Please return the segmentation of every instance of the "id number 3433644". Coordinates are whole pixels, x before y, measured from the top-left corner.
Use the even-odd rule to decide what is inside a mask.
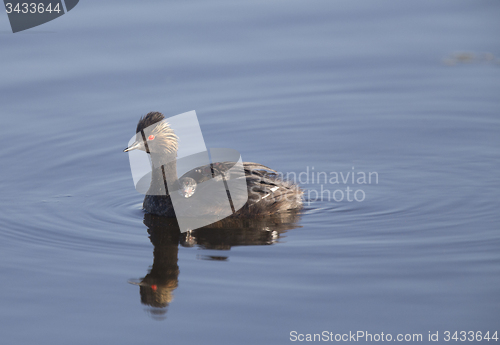
[[[42,3],[23,3],[21,4],[17,3],[14,7],[12,3],[6,3],[6,12],[9,14],[13,12],[22,13],[26,14],[27,13],[42,13],[46,12],[50,13],[55,12],[59,13],[61,10],[58,2],[52,9],[52,4],[50,3],[46,6]]]

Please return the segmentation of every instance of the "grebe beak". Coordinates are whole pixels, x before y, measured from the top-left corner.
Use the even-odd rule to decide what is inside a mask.
[[[144,144],[142,141],[135,141],[133,144],[125,149],[124,150],[123,152],[127,152],[138,149],[145,151]]]

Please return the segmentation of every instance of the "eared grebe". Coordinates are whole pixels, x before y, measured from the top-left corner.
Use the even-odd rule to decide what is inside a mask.
[[[178,178],[175,161],[177,156],[178,139],[173,130],[164,119],[163,113],[151,112],[139,120],[136,131],[136,141],[123,151],[126,152],[137,149],[144,151],[150,154],[152,162],[159,161],[158,157],[161,156],[161,161],[170,163],[159,168],[152,168],[150,191],[162,189],[164,195],[151,195],[159,193],[146,193],[143,205],[144,210],[152,214],[170,217],[175,217],[174,209],[167,186],[177,186],[177,192],[182,193],[187,199],[196,193],[197,186],[213,177],[222,176],[235,164],[221,162],[198,167]],[[297,210],[303,206],[303,191],[295,184],[280,177],[276,171],[258,163],[244,162],[243,166],[245,175],[248,198],[246,204],[231,216],[237,217],[246,216],[267,216],[282,212]],[[209,216],[217,216],[221,211],[221,205],[210,200],[203,200],[198,203],[193,203],[192,207],[203,208],[197,211]],[[143,130],[148,127],[153,129],[148,131],[148,139],[142,136]],[[157,123],[156,127],[152,126]]]

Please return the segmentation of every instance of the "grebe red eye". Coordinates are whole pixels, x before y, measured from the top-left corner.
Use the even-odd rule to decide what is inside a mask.
[[[150,135],[148,138],[148,140],[152,141],[153,139],[154,141],[155,137],[154,135]]]

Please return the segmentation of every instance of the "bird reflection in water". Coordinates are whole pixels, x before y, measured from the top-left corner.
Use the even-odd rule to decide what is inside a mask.
[[[148,274],[141,279],[129,282],[140,287],[141,303],[150,307],[148,311],[153,318],[160,320],[165,319],[168,305],[172,302],[174,290],[178,287],[179,268],[178,263],[178,256],[179,244],[185,247],[198,247],[202,249],[219,250],[230,250],[232,246],[255,245],[270,245],[276,243],[282,234],[291,229],[299,227],[297,223],[300,217],[300,212],[289,212],[273,216],[257,218],[227,218],[202,228],[180,234],[176,219],[147,214],[144,217],[144,223],[148,229],[149,237],[154,247],[153,255],[154,259],[153,264]],[[228,257],[224,255],[216,256],[211,256],[198,255],[197,259],[220,261],[227,261]]]

